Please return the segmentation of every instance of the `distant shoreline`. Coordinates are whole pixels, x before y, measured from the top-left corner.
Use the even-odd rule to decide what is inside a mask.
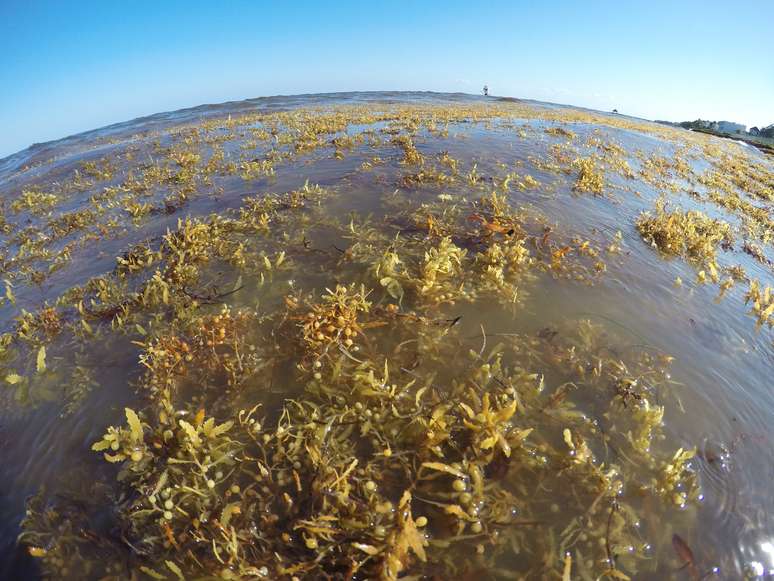
[[[691,130],[720,137],[732,139],[744,142],[755,147],[769,155],[774,155],[774,146],[754,140],[751,136],[740,134],[721,133],[706,129],[694,128]]]
[[[677,123],[667,121],[657,120],[655,122],[660,124],[667,125],[677,128],[698,132],[718,137],[741,141],[755,147],[766,154],[774,156],[774,140],[752,136],[747,134],[720,132],[705,128],[697,127],[686,128]]]

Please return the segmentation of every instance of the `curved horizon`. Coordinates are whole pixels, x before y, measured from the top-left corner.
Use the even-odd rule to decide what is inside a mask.
[[[151,120],[156,117],[194,111],[210,107],[219,107],[256,101],[273,99],[304,98],[312,98],[324,96],[345,96],[357,94],[384,95],[396,94],[401,95],[411,95],[424,94],[441,96],[448,95],[459,95],[484,99],[512,99],[534,103],[591,111],[604,114],[611,112],[598,109],[576,105],[572,103],[562,103],[509,95],[497,95],[491,94],[486,97],[480,94],[460,91],[455,92],[428,90],[421,91],[384,89],[384,90],[322,92],[264,95],[242,99],[236,99],[219,102],[209,102],[146,114],[142,114],[135,117],[112,122],[41,142],[36,142],[0,158],[0,163],[4,162],[15,156],[22,154],[36,148],[41,148],[61,142],[66,140],[89,136],[90,134],[126,125],[131,125],[141,121]],[[618,115],[651,122],[656,122],[656,120],[629,114],[618,111]]]
[[[443,95],[461,95],[469,97],[484,97],[479,94],[460,91],[455,92],[428,90],[421,91],[384,89],[363,91],[354,90],[330,92],[316,92],[289,94],[281,94],[263,95],[241,99],[235,99],[218,102],[208,102],[172,109],[165,110],[110,122],[104,125],[89,128],[84,130],[43,141],[33,143],[29,145],[0,158],[0,162],[37,147],[41,147],[53,144],[69,139],[87,136],[92,133],[125,125],[134,124],[140,121],[149,120],[161,116],[193,111],[209,107],[216,107],[262,100],[289,98],[311,98],[329,95],[334,96],[344,96],[358,94],[386,95],[391,94],[413,95],[418,94]],[[508,95],[488,95],[488,99],[514,99],[531,102],[566,107],[571,107],[604,113],[606,111],[574,105],[570,103],[560,103],[540,100],[527,97],[519,97]],[[637,117],[647,121],[653,120]]]

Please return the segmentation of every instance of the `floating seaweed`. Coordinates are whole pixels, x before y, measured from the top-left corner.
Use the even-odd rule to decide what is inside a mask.
[[[699,197],[744,217],[746,231],[697,210],[672,209],[663,198],[634,224],[644,240],[668,257],[684,257],[725,293],[735,294],[735,282],[747,282],[746,299],[759,326],[773,326],[774,300],[768,284],[749,278],[741,266],[720,265],[738,235],[747,237],[747,252],[764,267],[770,224],[761,203],[770,200],[771,175],[746,158],[710,150],[714,169],[697,175],[688,161],[707,136],[690,136],[672,155],[629,153],[605,133],[584,131],[583,123],[643,131],[677,141],[675,130],[616,118],[508,104],[442,106],[383,104],[255,113],[206,120],[149,134],[141,151],[128,146],[65,171],[56,183],[33,179],[13,193],[3,218],[2,271],[10,325],[0,339],[1,375],[17,406],[59,401],[62,418],[76,413],[114,372],[128,391],[119,419],[93,418],[99,436],[79,461],[92,476],[81,494],[42,490],[30,500],[18,542],[49,577],[278,579],[531,577],[623,579],[662,572],[664,542],[641,525],[693,511],[701,494],[693,450],[666,439],[663,417],[675,397],[669,355],[650,345],[635,344],[582,316],[535,331],[514,325],[542,284],[595,285],[627,254],[623,232],[573,231],[543,216],[532,195],[574,191],[594,193],[610,205],[637,180],[673,193],[684,183],[712,188]],[[517,163],[458,154],[455,134],[470,128],[526,139],[525,119],[578,126],[548,125],[545,151]],[[340,183],[317,185],[296,175],[309,163],[344,164],[352,189],[367,182],[379,198],[364,211]],[[110,243],[103,269],[70,285],[57,283],[81,265],[96,241]],[[49,301],[31,308],[29,288],[49,284],[56,289]],[[673,546],[692,572],[698,559],[682,540]],[[487,332],[491,319],[505,321],[512,332]],[[286,167],[293,167],[293,185],[277,188]],[[231,187],[245,193],[239,200],[225,194]],[[97,358],[114,356],[106,372]]]

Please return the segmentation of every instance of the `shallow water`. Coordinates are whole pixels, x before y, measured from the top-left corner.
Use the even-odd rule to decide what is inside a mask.
[[[752,239],[736,214],[707,200],[707,188],[695,179],[718,162],[703,149],[706,144],[745,157],[772,176],[774,163],[758,152],[703,135],[682,132],[626,118],[533,103],[512,103],[468,96],[406,93],[353,94],[268,98],[196,108],[144,118],[32,148],[0,161],[0,188],[7,231],[2,235],[3,269],[15,300],[0,307],[1,331],[18,334],[17,318],[56,302],[69,288],[114,271],[116,258],[141,241],[157,248],[166,232],[187,216],[225,215],[241,206],[246,196],[294,191],[308,182],[336,191],[302,226],[311,246],[298,249],[298,231],[289,232],[287,245],[299,268],[276,273],[269,291],[252,272],[217,264],[209,274],[221,291],[234,288],[220,303],[270,312],[283,308],[282,297],[288,289],[319,293],[339,282],[370,281],[374,303],[390,302],[378,282],[355,263],[332,270],[338,256],[350,247],[345,231],[351,213],[394,235],[412,231],[401,212],[420,212],[423,202],[437,212],[447,203],[461,205],[496,191],[529,216],[524,235],[546,242],[573,248],[567,258],[585,266],[580,280],[567,279],[547,268],[520,284],[521,302],[508,309],[493,300],[446,302],[422,312],[460,321],[452,330],[462,344],[478,352],[484,328],[489,349],[503,336],[559,332],[584,319],[598,326],[613,350],[667,353],[673,357],[669,388],[653,396],[665,408],[663,439],[654,441],[653,450],[698,449],[690,468],[697,473],[701,498],[685,507],[642,508],[641,531],[647,559],[634,573],[634,578],[692,577],[670,542],[676,532],[692,548],[697,569],[724,578],[774,571],[774,448],[774,396],[770,390],[773,348],[770,328],[757,328],[744,303],[745,284],[739,282],[718,301],[718,285],[696,283],[697,267],[680,256],[668,259],[641,238],[635,224],[641,212],[652,210],[657,196],[665,191],[671,205],[700,209],[735,226],[735,244],[718,252],[718,266],[742,265],[749,278],[772,285],[772,267],[741,251],[743,240]],[[148,397],[139,389],[145,369],[139,362],[141,336],[110,331],[110,322],[91,321],[105,329],[97,342],[84,335],[77,313],[66,312],[63,332],[47,341],[46,370],[90,368],[93,386],[74,398],[64,374],[46,382],[36,362],[40,341],[15,338],[2,362],[2,374],[24,376],[28,389],[8,380],[0,389],[0,574],[10,579],[37,578],[42,572],[25,545],[16,545],[27,498],[44,488],[49,497],[99,481],[117,491],[112,468],[90,449],[110,425],[123,424],[125,406],[142,409]],[[293,151],[294,128],[285,144],[278,137],[258,138],[250,130],[268,126],[260,116],[305,109],[360,106],[345,134],[373,133],[336,154],[331,139],[344,133],[324,133],[320,144]],[[361,113],[407,108],[424,120],[437,115],[442,132],[421,124],[411,133],[424,167],[436,167],[443,151],[458,162],[458,177],[447,183],[411,183],[402,178],[418,171],[391,140],[390,121],[363,121]],[[594,140],[619,145],[634,174],[630,179],[607,165],[601,195],[577,190],[572,158],[599,153]],[[285,395],[297,397],[304,384],[289,369],[273,374],[271,387],[240,394],[242,407],[262,401],[278,409]],[[133,187],[130,179],[162,163],[177,171],[188,166],[167,161],[175,150],[203,153],[193,165],[195,176],[152,181],[149,187]],[[535,556],[505,552],[484,575],[507,578],[506,570],[533,571]],[[441,109],[503,107],[496,119],[442,121]],[[693,173],[648,173],[643,161],[654,155],[684,159]],[[273,174],[244,179],[240,164],[265,157],[273,150],[288,153],[273,164]],[[57,202],[48,209],[11,207],[24,191],[56,192]],[[51,225],[57,216],[86,209],[96,212],[59,237]],[[572,239],[576,237],[597,248],[606,270],[596,275]],[[52,253],[35,261],[20,252],[20,242],[33,239]],[[84,176],[83,162],[109,160],[110,176]],[[539,185],[503,186],[504,176],[511,172],[534,177]],[[210,173],[203,169],[217,143],[224,155]],[[740,190],[739,195],[771,213],[771,203]],[[133,201],[153,208],[133,218],[125,208]],[[555,507],[533,507],[544,522],[551,524]],[[48,269],[69,243],[69,259],[53,272]],[[581,398],[575,404],[592,416],[594,406]],[[556,126],[572,131],[573,137],[544,131]],[[422,240],[434,238],[432,229],[410,235]],[[766,256],[773,256],[770,243],[758,241]],[[569,163],[553,155],[568,147]],[[282,248],[276,239],[265,246],[267,251]],[[373,332],[377,345],[391,340]],[[75,579],[92,574],[66,570]],[[474,166],[480,179],[465,179]],[[620,249],[607,251],[618,235]],[[534,534],[549,536],[550,524]],[[110,196],[98,196],[116,185]],[[205,124],[201,134],[190,129]]]

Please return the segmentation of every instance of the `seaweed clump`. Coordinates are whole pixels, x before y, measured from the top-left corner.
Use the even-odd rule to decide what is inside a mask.
[[[480,347],[459,358],[468,341],[452,328],[390,309],[372,309],[362,288],[340,286],[319,298],[289,299],[286,312],[274,320],[272,334],[290,348],[279,356],[285,365],[296,363],[295,371],[285,377],[301,390],[270,414],[260,403],[228,413],[228,397],[201,386],[196,397],[183,397],[180,389],[189,379],[183,372],[170,377],[166,365],[149,367],[142,384],[168,386],[154,394],[145,411],[125,410],[126,424],[110,428],[92,448],[121,469],[117,476],[122,492],[115,518],[122,540],[103,540],[104,546],[72,544],[69,535],[47,535],[33,503],[23,539],[52,575],[85,570],[82,562],[101,550],[105,574],[121,566],[155,578],[215,575],[220,578],[399,578],[406,575],[460,576],[482,568],[515,567],[527,575],[538,561],[542,570],[564,569],[568,552],[577,555],[577,571],[621,577],[646,562],[647,544],[638,533],[637,499],[650,496],[670,505],[685,506],[697,495],[695,478],[688,464],[693,452],[678,451],[672,458],[659,458],[650,451],[664,411],[650,401],[668,382],[668,359],[640,353],[625,360],[610,357],[604,332],[585,320],[565,330],[513,336],[489,348],[485,332]],[[243,351],[270,357],[276,350],[263,334],[248,334]],[[195,385],[208,386],[223,371],[210,364],[200,369]],[[346,329],[356,329],[362,349],[348,341]],[[513,546],[530,558],[523,564],[513,560]],[[264,389],[266,383],[255,378],[242,389]],[[589,397],[591,417],[575,408]],[[604,439],[592,417],[605,421]],[[207,414],[205,406],[218,411],[219,418]],[[420,351],[405,347],[416,341]]]
[[[605,184],[603,171],[596,162],[593,157],[587,157],[585,158],[577,158],[572,163],[573,167],[578,169],[578,177],[573,189],[580,192],[590,192],[599,195],[603,193]]]
[[[637,219],[636,227],[644,239],[652,244],[666,255],[681,256],[700,262],[715,263],[716,253],[719,246],[729,247],[733,241],[730,227],[728,223],[712,218],[699,211],[668,211],[663,201],[659,200],[656,205],[655,213],[644,213]]]

